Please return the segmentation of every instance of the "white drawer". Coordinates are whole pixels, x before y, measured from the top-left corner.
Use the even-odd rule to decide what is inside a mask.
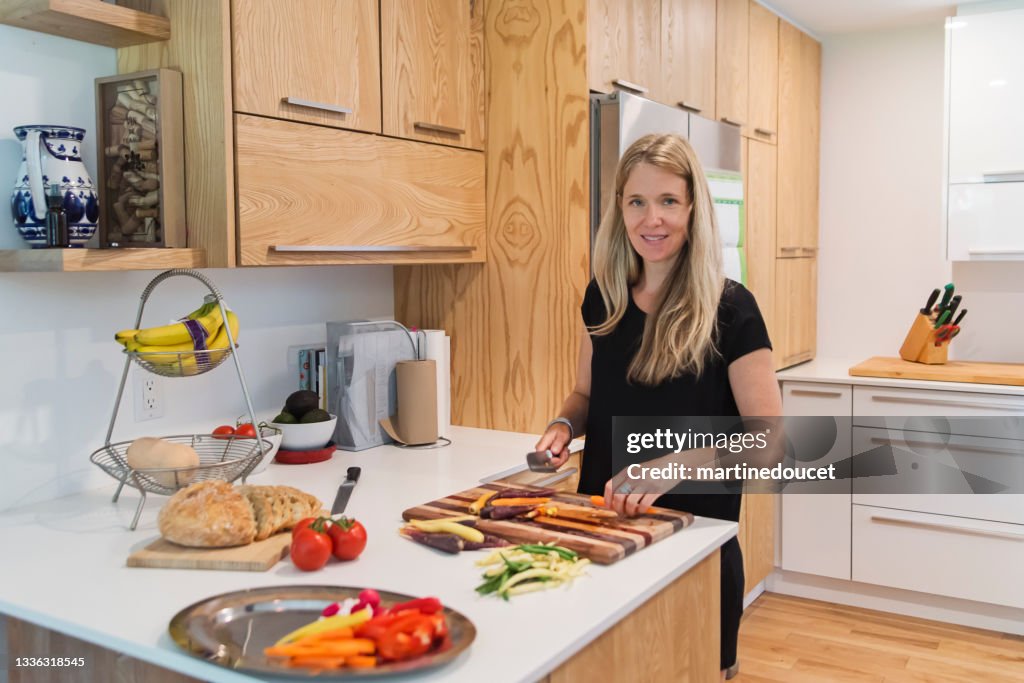
[[[850,416],[852,403],[852,389],[851,385],[808,382],[796,382],[786,381],[783,385],[783,414],[787,416]]]
[[[870,462],[877,462],[890,451],[898,476],[866,476],[854,465],[853,503],[1018,524],[1024,525],[1024,495],[1002,492],[1009,490],[1024,494],[1024,441],[966,436],[854,427],[852,441],[856,461],[864,453]]]
[[[852,579],[856,581],[1024,609],[1024,583],[1020,579],[1024,558],[1024,528],[1015,525],[860,505],[854,505],[852,515]]]
[[[1024,396],[1020,396],[948,391],[900,389],[865,386],[855,386],[853,392],[853,425],[925,432],[983,436],[1010,439],[1024,439]]]

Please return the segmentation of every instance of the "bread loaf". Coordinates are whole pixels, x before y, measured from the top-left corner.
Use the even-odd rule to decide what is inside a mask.
[[[178,472],[149,472],[145,470],[154,469],[179,468],[194,468],[200,465],[199,455],[194,449],[187,445],[152,437],[140,437],[131,443],[126,452],[126,460],[129,467],[139,470],[162,486],[175,489],[188,484],[194,479],[195,471],[186,469]]]
[[[222,481],[204,481],[192,485],[174,494],[159,514],[158,523],[161,535],[169,541],[191,547],[223,547],[249,544],[255,540],[262,540],[274,534],[291,528],[304,518],[319,515],[322,503],[312,495],[287,486],[233,486]]]

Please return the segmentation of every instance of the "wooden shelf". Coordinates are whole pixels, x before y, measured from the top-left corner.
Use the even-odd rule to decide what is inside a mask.
[[[97,0],[6,0],[0,3],[0,23],[82,41],[118,48],[170,39],[170,23],[167,18]]]
[[[32,249],[0,250],[0,272],[86,272],[136,270],[163,270],[173,268],[206,268],[206,255],[203,249],[181,248],[91,249],[78,248],[74,249]]]

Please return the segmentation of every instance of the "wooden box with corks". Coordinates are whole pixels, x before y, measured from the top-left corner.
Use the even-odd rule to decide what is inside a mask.
[[[182,77],[179,71],[163,68],[96,79],[97,133],[97,183],[100,200],[99,230],[101,247],[186,247]]]

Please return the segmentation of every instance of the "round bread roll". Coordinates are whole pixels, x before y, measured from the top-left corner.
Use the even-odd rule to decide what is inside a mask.
[[[196,472],[187,470],[179,472],[145,472],[151,469],[180,468],[193,468],[200,465],[199,454],[191,447],[186,445],[152,437],[140,437],[132,442],[126,451],[128,467],[141,471],[161,485],[170,488],[180,487],[190,483]]]
[[[218,480],[209,480],[195,483],[175,493],[161,510],[158,516],[158,525],[161,535],[171,542],[190,547],[225,547],[243,545],[253,542],[256,536],[257,528],[254,513],[246,497],[234,487],[226,482]]]

